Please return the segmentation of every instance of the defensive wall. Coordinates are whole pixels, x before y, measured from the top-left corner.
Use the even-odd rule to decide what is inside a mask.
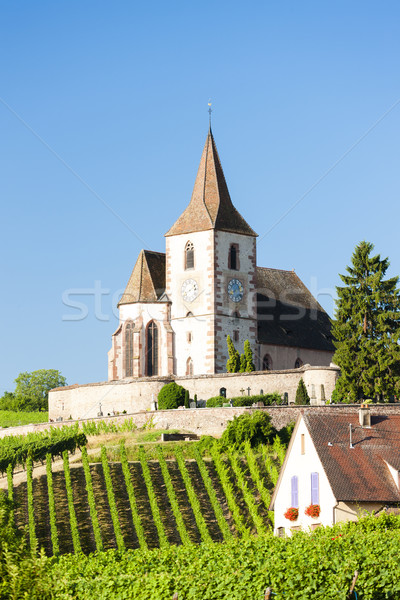
[[[301,368],[279,371],[261,371],[250,373],[232,373],[179,377],[172,376],[162,377],[131,378],[113,381],[89,384],[68,386],[52,390],[49,395],[49,419],[52,421],[74,419],[72,420],[93,418],[99,416],[110,416],[125,411],[130,414],[150,410],[154,401],[164,384],[174,381],[189,390],[191,399],[196,394],[198,400],[204,402],[209,398],[220,394],[221,389],[225,389],[227,398],[238,396],[277,392],[287,395],[289,404],[294,402],[299,379],[303,378],[313,405],[324,404],[326,399],[330,400],[339,372],[339,368],[333,365],[329,367],[318,367],[305,365]]]
[[[289,405],[291,406],[271,406],[260,409],[244,407],[230,408],[208,408],[146,411],[142,411],[131,414],[108,417],[99,417],[92,419],[86,419],[80,422],[103,420],[107,422],[121,423],[131,418],[138,428],[149,425],[159,429],[179,429],[199,435],[209,435],[220,436],[226,427],[227,423],[236,416],[258,410],[266,411],[271,417],[272,424],[278,429],[297,419],[298,415],[311,408],[308,406]],[[0,438],[9,435],[19,435],[34,432],[44,431],[51,427],[61,427],[65,425],[73,425],[77,421],[34,424],[0,429]],[[322,415],[343,414],[343,412],[358,413],[359,405],[336,404],[323,406],[313,406],[312,410]],[[389,404],[377,405],[373,404],[371,408],[371,416],[387,416],[391,414],[400,414],[400,404]]]

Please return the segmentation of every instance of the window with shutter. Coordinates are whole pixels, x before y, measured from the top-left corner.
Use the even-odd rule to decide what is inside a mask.
[[[294,475],[291,479],[291,506],[295,508],[299,508],[298,493],[298,477]]]
[[[314,472],[312,473],[311,474],[311,504],[314,504],[319,505],[319,476],[318,472]]]

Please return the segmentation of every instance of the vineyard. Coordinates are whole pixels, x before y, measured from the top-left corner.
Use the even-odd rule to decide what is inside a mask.
[[[45,476],[33,477],[32,459],[29,455],[26,461],[27,481],[14,487],[11,465],[7,470],[9,495],[15,501],[14,518],[17,529],[27,528],[31,548],[43,548],[47,556],[62,554],[108,550],[167,548],[172,545],[184,545],[228,541],[238,537],[249,539],[254,534],[262,534],[268,532],[271,516],[268,512],[270,495],[278,477],[278,469],[285,452],[276,441],[274,448],[265,446],[257,454],[247,443],[244,454],[231,451],[225,454],[213,447],[210,459],[202,456],[196,444],[192,444],[194,460],[185,459],[181,449],[177,446],[174,459],[166,459],[162,445],[155,445],[157,460],[149,460],[142,445],[139,449],[139,460],[129,462],[123,442],[119,449],[119,462],[108,462],[106,447],[101,448],[100,462],[90,463],[86,447],[82,451],[82,464],[71,464],[67,446],[63,451],[63,470],[52,470],[52,454],[47,451]],[[39,450],[42,459],[43,443]]]

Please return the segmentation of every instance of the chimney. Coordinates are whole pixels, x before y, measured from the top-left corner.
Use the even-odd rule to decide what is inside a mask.
[[[369,406],[366,404],[361,404],[359,411],[359,422],[361,427],[364,428],[371,428],[371,412]]]

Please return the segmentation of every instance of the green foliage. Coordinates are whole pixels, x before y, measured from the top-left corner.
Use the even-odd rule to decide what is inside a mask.
[[[38,411],[30,412],[18,412],[11,410],[0,410],[0,428],[14,427],[34,423],[43,423],[48,421],[48,412],[36,412]]]
[[[185,390],[184,405],[186,409],[190,408],[190,400],[189,391],[187,390]]]
[[[51,537],[53,554],[55,556],[59,555],[59,545],[57,529],[56,522],[56,514],[54,492],[53,484],[52,467],[52,457],[49,452],[46,456],[46,473],[47,477],[48,497],[49,516]]]
[[[103,551],[103,545],[97,512],[95,498],[93,488],[92,480],[88,458],[87,450],[85,446],[82,450],[82,464],[84,471],[86,485],[86,489],[88,496],[88,501],[94,536],[96,545],[96,551]]]
[[[103,421],[105,420],[98,421],[94,421],[82,422],[81,425],[83,432],[87,435],[93,436],[97,435],[101,435],[105,433],[119,433],[136,431],[138,428],[134,421],[132,417],[126,419],[121,423],[117,423],[113,421]]]
[[[295,421],[291,421],[290,423],[282,428],[278,431],[278,435],[281,443],[286,449],[288,445],[295,425]]]
[[[260,494],[262,500],[266,509],[268,510],[271,500],[271,496],[269,491],[265,485],[265,480],[262,476],[260,470],[256,457],[250,444],[247,440],[244,445],[245,455],[247,460],[247,464],[252,478]]]
[[[175,409],[179,406],[184,406],[185,398],[185,388],[173,382],[163,385],[158,395],[158,407],[160,410],[171,409]]]
[[[159,539],[159,544],[161,548],[168,546],[168,541],[163,523],[161,517],[153,485],[149,468],[143,446],[140,446],[139,452],[139,456],[149,499],[150,506],[154,523],[156,527]]]
[[[346,268],[348,275],[340,275],[344,286],[337,288],[336,308],[332,331],[336,350],[333,360],[342,370],[337,385],[338,396],[356,402],[361,398],[376,398],[388,400],[389,396],[397,394],[400,388],[400,293],[397,288],[398,277],[383,279],[390,264],[388,258],[382,260],[380,255],[371,256],[374,247],[371,243],[363,241],[357,245],[352,256],[352,264]]]
[[[227,426],[221,438],[221,444],[223,448],[239,448],[247,439],[253,447],[262,444],[267,444],[272,442],[277,433],[276,429],[271,424],[271,418],[265,411],[256,411],[251,414],[243,414],[238,417],[234,417],[233,421],[229,421]]]
[[[255,366],[253,360],[253,353],[250,344],[249,340],[245,340],[244,345],[245,367],[245,372],[251,372],[255,371]]]
[[[182,543],[182,544],[187,545],[191,543],[180,509],[174,488],[162,450],[160,446],[157,446],[157,450],[159,462],[168,496],[175,519],[177,527]]]
[[[255,403],[259,402],[263,402],[265,406],[274,405],[280,405],[284,404],[284,400],[278,392],[272,392],[274,393],[256,395],[244,396],[239,396],[231,398],[233,402],[233,406],[237,407],[244,406],[251,406]]]
[[[237,503],[235,490],[232,483],[228,468],[223,461],[217,444],[215,444],[211,449],[211,454],[215,467],[216,471],[225,495],[229,509],[232,515],[236,528],[241,535],[245,538],[249,537],[250,533],[249,529],[246,526],[242,512]]]
[[[0,600],[9,600],[25,599],[34,600],[49,600],[53,597],[53,584],[52,579],[49,575],[49,562],[43,553],[38,558],[30,552],[27,546],[26,538],[22,533],[15,530],[13,520],[14,505],[6,496],[4,492],[0,490]]]
[[[123,442],[121,444],[121,463],[124,476],[125,483],[128,494],[132,517],[133,522],[136,532],[141,549],[147,549],[147,545],[141,520],[139,514],[134,490],[126,454],[125,446]]]
[[[246,358],[244,354],[242,353],[240,356],[240,365],[239,372],[241,373],[245,373],[246,371]]]
[[[111,517],[113,524],[114,532],[117,544],[117,547],[120,552],[125,549],[125,545],[120,525],[119,520],[118,510],[116,504],[112,480],[105,450],[105,446],[101,446],[101,456],[103,472],[106,485],[108,501],[110,509]]]
[[[30,543],[30,547],[34,555],[37,549],[37,540],[35,528],[34,509],[33,486],[33,477],[32,479],[33,464],[31,456],[28,456],[26,461],[27,481],[27,493],[28,515],[29,539]]]
[[[12,504],[14,499],[13,480],[13,468],[11,464],[9,464],[7,468],[7,481],[8,495],[8,499]],[[11,508],[10,513],[10,518],[13,524],[14,522],[14,512]]]
[[[310,404],[310,398],[307,391],[303,378],[300,378],[296,392],[295,403],[295,404],[299,405],[303,405]]]
[[[259,513],[257,505],[253,494],[246,479],[242,470],[242,462],[236,452],[229,452],[229,456],[233,472],[236,478],[237,483],[245,501],[254,524],[256,527],[258,534],[266,533],[268,528],[266,526],[263,519]]]
[[[227,343],[229,358],[227,362],[226,369],[227,367],[227,372],[235,373],[239,372],[240,368],[240,357],[238,352],[235,348],[232,340],[229,334],[227,337]]]
[[[212,542],[212,540],[203,515],[201,509],[200,504],[193,486],[188,472],[185,463],[182,453],[177,447],[176,458],[181,475],[184,482],[189,501],[192,508],[196,523],[199,530],[202,541],[208,543]]]
[[[232,533],[226,520],[225,519],[219,502],[211,479],[206,466],[200,453],[198,446],[195,449],[195,458],[206,489],[220,529],[223,535],[225,541],[232,538]]]
[[[74,427],[50,428],[50,430],[40,433],[31,433],[26,435],[12,436],[6,436],[0,440],[0,472],[5,473],[9,464],[14,467],[17,465],[25,465],[28,455],[35,462],[39,460],[43,462],[46,458],[46,454],[50,452],[52,456],[61,456],[64,451],[74,452],[77,448],[86,445],[87,439],[84,433],[78,431],[78,427]]]
[[[15,396],[21,400],[26,402],[21,409],[22,403],[18,410],[48,410],[48,394],[51,389],[64,386],[66,385],[66,380],[58,370],[50,369],[41,369],[30,373],[26,372],[20,373],[15,380],[16,385],[15,392]]]
[[[70,525],[73,544],[75,554],[76,553],[81,553],[81,546],[76,515],[74,501],[73,493],[70,470],[69,465],[68,452],[66,449],[63,453],[63,460],[64,472],[68,506],[70,521]]]
[[[225,397],[221,396],[214,396],[216,397],[209,398],[206,402],[206,406],[207,408],[216,407],[222,407],[224,403],[228,402],[227,401]]]

